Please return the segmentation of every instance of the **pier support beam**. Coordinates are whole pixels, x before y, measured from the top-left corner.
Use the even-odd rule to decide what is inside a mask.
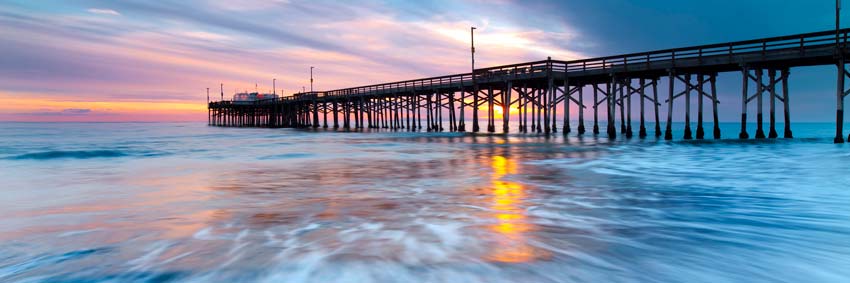
[[[763,78],[763,69],[756,69],[757,95],[756,93],[757,103],[757,126],[755,138],[758,139],[763,139],[766,137],[763,130],[763,95],[764,91]]]
[[[614,100],[620,103],[616,103],[614,105],[615,108],[619,104],[620,120],[620,132],[628,137],[626,125],[625,108],[625,96],[624,92],[626,91],[626,85],[631,83],[629,79],[621,81],[618,88],[619,98],[620,99]],[[615,96],[616,94],[618,92],[615,92]]]
[[[333,100],[332,102],[333,112],[333,127],[334,129],[338,129],[339,128],[338,117],[339,108],[338,110],[338,104],[337,100]]]
[[[783,97],[784,119],[784,138],[793,138],[793,136],[790,125],[790,105],[789,96],[788,83],[789,71],[787,67],[781,70],[781,75]]]
[[[598,98],[598,85],[593,85],[593,133],[594,135],[598,135],[600,131],[599,132],[598,117],[598,104],[599,106]]]
[[[626,125],[626,130],[625,134],[626,138],[633,138],[633,132],[631,120],[631,115],[632,117],[631,110],[632,106],[631,105],[631,98],[633,93],[630,88],[626,90],[628,94],[625,101],[621,102],[625,106],[626,118],[625,117]],[[626,81],[627,86],[631,86],[632,79]],[[644,87],[641,85],[641,89]]]
[[[479,92],[477,84],[474,88],[473,93],[473,106],[472,104],[473,118],[472,116],[473,122],[472,131],[475,132],[479,132],[480,128],[479,127],[478,115],[479,97]]]
[[[668,70],[669,91],[668,96],[667,122],[665,131],[664,140],[672,140],[672,125],[673,105],[675,76],[675,72],[671,69],[672,70]]]
[[[506,134],[510,131],[511,111],[511,95],[513,91],[513,82],[509,81],[508,80],[508,84],[505,89],[502,93],[502,132]]]
[[[699,74],[697,78],[698,87],[697,91],[698,101],[698,111],[697,124],[696,139],[703,140],[705,135],[703,125],[703,98],[704,90],[703,86],[704,82],[704,74]]]
[[[741,95],[741,133],[737,134],[739,139],[746,139],[750,138],[750,134],[747,133],[747,105],[749,93],[750,69],[745,66],[741,72],[744,78]]]
[[[654,107],[655,129],[655,137],[660,137],[661,135],[660,117],[659,108],[660,104],[658,101],[658,92],[657,85],[658,79],[656,78],[657,79],[653,79],[652,85],[653,89],[653,101]]]
[[[720,126],[719,128],[718,107],[719,101],[717,100],[716,83],[716,74],[712,74],[709,79],[710,79],[711,95],[712,99],[713,115],[713,139],[720,139],[721,135]]]
[[[748,67],[744,66],[742,72],[743,81],[742,82],[742,99],[741,122],[741,131],[739,134],[739,139],[748,139],[749,137],[747,130],[747,113],[748,95],[749,97],[748,90],[748,84],[750,79],[749,71]]]
[[[769,101],[770,105],[770,109],[769,118],[770,128],[768,138],[777,138],[778,134],[776,130],[776,110],[775,112],[776,106],[776,82],[777,84],[776,75],[776,70],[770,68],[769,73],[770,86],[769,89],[770,100]]]
[[[579,113],[578,120],[579,123],[578,128],[578,135],[583,135],[586,131],[584,123],[584,106],[585,108],[583,101],[583,91],[584,85],[578,85],[578,98],[579,102],[578,109]]]
[[[836,123],[836,135],[834,139],[834,143],[843,143],[845,142],[843,134],[844,106],[844,97],[846,96],[845,85],[845,79],[847,72],[845,69],[845,61],[843,56],[839,59],[839,63],[837,65],[837,80]]]
[[[563,127],[562,132],[564,136],[568,135],[571,131],[569,119],[570,119],[570,102],[571,92],[569,82],[569,77],[565,77],[563,95],[564,93],[563,104]],[[581,106],[579,106],[579,110],[581,113]]]
[[[487,92],[488,98],[488,126],[487,130],[490,134],[495,132],[495,127],[494,123],[495,119],[495,106],[493,88],[489,87]]]
[[[607,133],[609,139],[616,139],[616,133],[615,118],[617,85],[615,77],[612,76],[612,81],[608,84],[608,88],[606,93],[607,107],[607,115],[608,119],[607,126]]]
[[[644,100],[645,102],[645,79],[641,78],[639,81],[641,87],[639,92],[640,98],[640,103],[639,101],[640,108],[639,134],[639,138],[645,138],[647,135],[645,124],[645,105]]]
[[[691,85],[690,87],[691,81],[691,75],[686,73],[685,80],[686,84],[685,99],[685,120],[684,139],[687,140],[693,139],[692,134],[690,122],[690,103]]]
[[[328,108],[327,101],[323,102],[323,128],[328,128]]]

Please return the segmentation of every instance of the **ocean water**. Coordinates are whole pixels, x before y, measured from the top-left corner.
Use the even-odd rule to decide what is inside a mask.
[[[850,282],[850,145],[832,144],[832,124],[794,124],[795,139],[682,141],[680,123],[674,141],[586,137],[513,134],[503,135],[377,131],[365,133],[324,130],[218,128],[199,123],[1,123],[0,128],[0,282]],[[737,124],[722,124],[724,137],[737,137]]]

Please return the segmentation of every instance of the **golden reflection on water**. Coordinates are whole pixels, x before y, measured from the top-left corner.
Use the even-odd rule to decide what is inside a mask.
[[[525,187],[520,183],[503,180],[504,176],[517,173],[517,164],[503,156],[495,155],[490,160],[493,171],[491,182],[492,203],[490,208],[496,213],[492,216],[496,223],[488,228],[497,234],[496,242],[485,259],[497,262],[516,263],[534,261],[545,254],[529,244],[529,233],[536,228],[528,222],[524,206],[524,201],[527,197]]]

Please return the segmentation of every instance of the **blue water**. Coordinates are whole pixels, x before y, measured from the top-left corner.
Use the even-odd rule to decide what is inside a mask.
[[[200,123],[0,123],[0,282],[850,282],[850,145],[834,145],[832,124],[794,124],[795,139],[682,141],[681,124],[677,125],[676,140],[584,138],[514,134],[500,135],[376,131],[370,133],[280,129],[216,128]],[[724,137],[737,137],[737,124],[722,124]]]

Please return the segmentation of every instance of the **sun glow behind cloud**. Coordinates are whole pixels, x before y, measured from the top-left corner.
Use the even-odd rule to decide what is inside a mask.
[[[95,0],[85,6],[62,2],[14,2],[0,5],[0,51],[7,55],[0,67],[0,93],[3,99],[13,101],[0,106],[0,120],[64,120],[68,116],[43,113],[60,113],[64,109],[91,109],[90,112],[74,113],[73,119],[98,121],[105,118],[95,114],[110,113],[109,120],[201,120],[205,119],[206,87],[211,88],[211,97],[216,101],[220,96],[219,83],[224,83],[225,98],[241,89],[271,91],[271,78],[277,78],[277,92],[293,93],[309,86],[309,66],[314,66],[315,89],[330,89],[440,75],[469,72],[469,26],[476,26],[476,66],[482,67],[547,58],[570,59],[584,56],[569,47],[576,34],[561,23],[553,23],[557,28],[544,30],[515,25],[510,21],[497,21],[501,16],[497,11],[474,13],[465,2],[442,5],[427,14],[410,14],[423,8],[414,3],[336,3],[289,1],[265,1],[235,4],[228,1],[164,2],[116,2]],[[513,5],[510,1],[493,5]]]

